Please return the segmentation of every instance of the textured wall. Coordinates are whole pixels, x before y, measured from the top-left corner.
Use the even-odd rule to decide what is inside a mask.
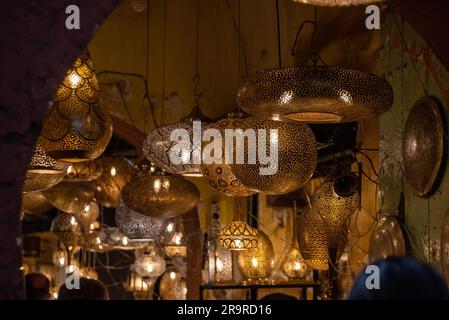
[[[414,254],[426,261],[439,266],[439,242],[442,219],[449,206],[449,174],[447,170],[435,194],[428,199],[423,199],[414,195],[410,187],[403,183],[401,149],[403,130],[410,109],[416,100],[427,93],[438,99],[442,105],[447,122],[447,108],[449,104],[449,74],[435,56],[429,47],[407,22],[403,22],[401,16],[389,14],[382,28],[382,36],[383,48],[381,52],[382,71],[393,86],[395,97],[395,102],[391,111],[381,117],[380,123],[381,173],[381,212],[396,214],[399,203],[400,193],[404,191],[405,201],[405,223],[412,237],[414,248]]]

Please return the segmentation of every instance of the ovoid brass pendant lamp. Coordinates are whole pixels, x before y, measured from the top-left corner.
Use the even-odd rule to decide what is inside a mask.
[[[281,61],[278,68],[258,72],[248,77],[239,88],[237,95],[237,101],[241,108],[248,113],[277,119],[284,118],[310,123],[331,123],[348,122],[378,116],[389,110],[393,103],[393,91],[391,85],[384,79],[376,75],[362,71],[349,69],[338,66],[316,65],[322,60],[313,48],[313,41],[316,30],[316,7],[314,21],[305,20],[298,31],[295,43],[291,54],[295,54],[296,43],[303,26],[307,23],[311,23],[315,27],[311,40],[311,48],[313,65],[281,68]]]

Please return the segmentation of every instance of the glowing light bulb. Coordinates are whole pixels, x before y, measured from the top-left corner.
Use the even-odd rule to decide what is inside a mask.
[[[128,246],[129,240],[125,235],[122,240],[122,244],[126,246],[127,244]]]
[[[172,271],[171,273],[170,271],[169,277],[170,275],[170,279],[174,280],[176,277],[176,273]]]
[[[154,266],[153,268],[153,264],[148,264],[147,263],[146,268],[149,273],[153,272]]]
[[[65,261],[65,257],[61,256],[60,258],[59,256],[59,265],[63,266],[63,264],[64,266],[66,262]]]
[[[160,191],[161,187],[161,180],[159,179],[155,179],[153,183],[153,188],[156,193],[158,193]]]
[[[169,233],[173,231],[174,224],[173,223],[169,223],[167,227],[167,232],[169,232]]]
[[[110,170],[110,173],[112,177],[115,177],[117,172],[116,173],[116,169],[113,165]]]
[[[76,72],[72,72],[68,77],[68,81],[71,88],[74,89],[78,87],[81,81],[81,78]]]
[[[294,270],[298,271],[299,270],[301,269],[301,264],[297,261],[295,261],[294,264]]]
[[[176,245],[180,245],[181,244],[182,236],[180,234],[176,234],[174,237],[174,241]]]
[[[221,260],[217,258],[216,261],[216,265],[218,273],[219,272],[223,271],[224,266],[222,261]]]
[[[70,219],[70,224],[74,226],[78,225],[77,224],[77,221],[75,217],[76,216],[71,216]]]
[[[242,240],[236,239],[234,242],[236,246],[236,248],[241,248],[243,247],[243,243],[240,241]]]
[[[279,102],[282,104],[288,104],[292,99],[294,95],[293,91],[289,90],[290,91],[285,91],[281,96]]]
[[[167,190],[169,189],[170,185],[170,181],[167,179],[162,182],[162,187]]]
[[[256,257],[253,257],[251,261],[252,266],[255,268],[258,266],[258,261]]]

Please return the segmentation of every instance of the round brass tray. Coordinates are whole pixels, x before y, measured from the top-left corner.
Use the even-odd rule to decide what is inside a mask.
[[[440,171],[444,152],[444,130],[442,118],[439,108],[435,99],[429,96],[425,96],[416,101],[409,113],[406,123],[404,132],[402,148],[402,153],[404,168],[404,175],[406,183],[411,187],[416,195],[423,197],[429,194],[433,190]]]

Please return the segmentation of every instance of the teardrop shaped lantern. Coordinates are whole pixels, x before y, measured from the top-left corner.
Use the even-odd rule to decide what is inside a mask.
[[[335,192],[333,179],[328,179],[320,184],[315,190],[312,197],[312,204],[316,211],[322,218],[326,232],[328,243],[332,246],[336,246],[340,242],[342,237],[346,237],[348,228],[347,225],[348,220],[352,213],[359,208],[359,193],[357,192],[350,196],[346,197],[341,197]]]
[[[27,193],[23,193],[22,196],[22,208],[23,212],[30,214],[41,214],[46,212],[53,208],[53,207],[43,194],[42,192],[31,192]]]
[[[164,218],[169,218],[185,214],[196,206],[199,200],[199,192],[195,185],[179,176],[175,176],[151,166],[147,162],[143,162],[128,184],[124,188],[122,192],[122,198],[127,207],[140,213],[151,217]]]
[[[387,215],[380,219],[371,236],[368,257],[370,262],[374,262],[376,259],[383,258],[390,256],[405,256],[405,241],[401,225],[395,216]]]
[[[250,189],[242,184],[235,176],[232,172],[229,164],[226,164],[225,157],[225,144],[222,144],[222,158],[221,163],[212,163],[208,164],[203,161],[201,166],[202,168],[203,176],[207,178],[210,186],[217,191],[227,196],[248,196],[256,193],[256,191]],[[227,118],[218,121],[211,124],[210,127],[219,130],[223,138],[225,136],[226,129],[230,130],[239,129],[239,120],[243,118],[241,114],[229,114]]]
[[[59,242],[63,244],[65,249],[67,252],[68,259],[70,260],[73,252],[76,250],[78,244],[80,231],[80,227],[75,217],[72,215],[65,213],[58,213],[52,221],[50,231],[57,235]],[[68,264],[71,262],[69,260]]]
[[[253,249],[241,251],[238,254],[238,266],[242,276],[248,280],[267,280],[271,274],[273,270],[274,266],[274,253],[273,246],[270,240],[266,234],[258,229],[257,233],[258,237],[257,246]]]
[[[100,159],[94,159],[96,160],[80,162],[71,163],[66,170],[66,175],[64,179],[66,181],[72,182],[91,181],[96,179],[102,175],[103,170]]]
[[[80,212],[93,200],[94,194],[94,190],[91,184],[87,182],[79,182],[75,183],[69,182],[62,182],[57,185],[43,192],[48,201],[56,208],[64,212],[72,214],[76,214]]]
[[[95,197],[98,203],[103,206],[116,208],[119,205],[121,197],[121,193],[124,187],[130,180],[134,172],[134,169],[130,162],[124,158],[117,156],[104,156],[100,158],[101,164],[103,168],[103,172],[101,176],[93,181],[92,181],[95,191]]]
[[[327,230],[321,216],[313,206],[310,211],[300,214],[298,230],[298,242],[300,251],[307,265],[313,269],[324,271],[329,269],[329,252],[331,248],[328,243]],[[347,241],[347,235],[342,233],[334,247],[337,251],[334,263],[335,264],[341,256],[345,248]]]
[[[234,163],[230,165],[232,172],[239,181],[248,188],[269,194],[281,194],[290,192],[303,186],[313,175],[317,160],[317,149],[316,142],[313,132],[306,124],[292,121],[275,121],[270,119],[258,117],[250,117],[240,121],[239,127],[244,131],[235,131],[236,139],[241,141],[242,148],[234,147]],[[242,152],[243,158],[243,164],[237,164],[237,152]],[[260,159],[271,155],[266,164],[261,163]],[[244,139],[245,135],[253,138]]]
[[[34,192],[46,190],[59,183],[64,178],[65,174],[66,164],[62,162],[57,161],[46,154],[39,144],[36,144],[32,158],[27,170],[23,188],[23,192]]]
[[[391,85],[384,79],[376,75],[361,71],[343,68],[338,66],[303,66],[271,69],[258,72],[248,77],[240,87],[237,94],[240,107],[245,111],[251,114],[275,118],[285,118],[310,123],[329,123],[348,122],[378,116],[389,110],[393,103],[393,91]]]
[[[99,84],[88,51],[84,50],[76,60],[64,79],[62,84],[58,89],[55,96],[53,107],[45,121],[38,141],[41,146],[51,157],[69,162],[77,162],[91,160],[99,157],[106,147],[112,135],[112,121],[107,109],[101,101]]]
[[[130,239],[147,239],[156,240],[162,235],[172,220],[168,219],[162,219],[150,217],[139,213],[129,208],[121,201],[115,212],[115,219],[117,227]]]

